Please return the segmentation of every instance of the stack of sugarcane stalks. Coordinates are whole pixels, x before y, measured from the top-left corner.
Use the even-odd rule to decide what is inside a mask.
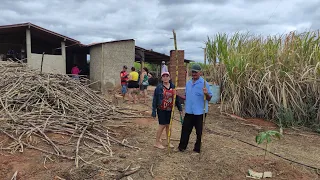
[[[114,156],[112,146],[119,145],[134,149],[140,149],[131,145],[126,141],[121,141],[115,138],[116,133],[113,122],[138,117],[135,113],[130,112],[129,110],[113,106],[110,102],[96,94],[88,87],[83,85],[78,81],[72,79],[66,75],[53,74],[43,73],[27,68],[25,64],[6,61],[0,62],[0,72],[1,76],[0,85],[0,132],[6,135],[13,140],[4,145],[0,143],[0,149],[13,152],[18,151],[23,152],[24,148],[30,148],[38,150],[45,153],[73,160],[78,168],[79,160],[89,163],[83,157],[89,158],[94,154],[101,154],[106,158]],[[65,136],[69,137],[63,142],[53,139],[51,134]],[[34,143],[32,139],[36,139],[42,143]]]

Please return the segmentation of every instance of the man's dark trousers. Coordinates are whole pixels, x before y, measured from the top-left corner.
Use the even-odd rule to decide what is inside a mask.
[[[192,131],[193,127],[195,127],[196,131],[197,138],[193,151],[200,153],[201,140],[203,124],[203,115],[199,115],[189,114],[186,113],[184,119],[184,121],[182,127],[180,142],[179,147],[178,147],[180,151],[184,151],[187,147],[189,140],[190,135]]]

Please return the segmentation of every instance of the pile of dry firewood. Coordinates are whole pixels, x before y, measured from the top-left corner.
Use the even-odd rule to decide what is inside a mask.
[[[101,154],[105,157],[112,157],[114,154],[112,147],[116,145],[125,146],[131,149],[138,149],[140,148],[131,146],[127,141],[118,140],[115,136],[117,133],[111,125],[120,120],[126,120],[139,116],[127,109],[116,107],[110,102],[96,94],[87,86],[65,75],[42,73],[28,68],[25,64],[21,63],[2,61],[0,64],[0,134],[6,134],[12,141],[4,146],[0,142],[0,150],[17,151],[23,152],[24,147],[35,149],[45,153],[74,160],[77,167],[80,161],[86,162],[81,154],[92,154]],[[51,138],[48,134],[56,134],[68,136],[69,140],[62,143]],[[31,143],[36,138],[47,146],[40,146],[41,143]]]

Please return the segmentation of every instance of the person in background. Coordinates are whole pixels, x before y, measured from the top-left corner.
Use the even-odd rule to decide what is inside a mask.
[[[141,72],[139,69],[137,72],[139,76],[138,77],[138,81],[140,84]]]
[[[185,114],[184,121],[182,127],[181,136],[179,145],[178,150],[181,151],[185,151],[187,147],[189,140],[190,135],[192,130],[194,126],[196,130],[196,136],[197,136],[193,151],[200,154],[201,142],[201,138],[203,129],[204,101],[204,97],[206,100],[205,109],[205,113],[209,112],[208,111],[208,101],[211,101],[212,93],[207,82],[201,77],[201,68],[199,64],[194,64],[191,69],[192,73],[192,79],[187,82],[185,91],[186,93],[185,110]],[[204,87],[204,83],[207,85]]]
[[[162,61],[161,68],[161,74],[164,72],[169,72],[168,69],[167,64],[166,66],[165,61]],[[169,82],[172,83],[173,83],[171,77]]]
[[[166,134],[168,135],[172,109],[174,105],[173,102],[174,95],[176,92],[174,84],[173,84],[169,82],[170,78],[170,76],[169,72],[165,72],[161,73],[162,83],[157,86],[154,92],[153,98],[152,109],[152,117],[156,117],[157,114],[158,116],[158,120],[159,124],[158,129],[156,135],[156,142],[154,146],[158,148],[162,149],[166,148],[162,145],[161,140],[161,136],[164,129],[166,129]],[[175,104],[180,112],[180,116],[182,113],[182,107],[180,103],[178,97]],[[168,145],[172,148],[174,146],[171,144]]]
[[[78,80],[79,80],[79,73],[82,71],[78,68],[77,64],[74,64],[74,65],[71,70],[72,78]]]
[[[144,103],[146,103],[147,97],[147,88],[149,85],[149,80],[148,82],[149,78],[153,77],[149,74],[149,71],[145,66],[142,70],[142,72],[140,78],[140,93],[144,98]]]
[[[164,72],[169,72],[168,69],[167,64],[166,66],[165,61],[162,61],[161,66],[161,74]]]
[[[125,99],[125,94],[127,93],[128,79],[129,74],[127,72],[127,66],[123,66],[123,70],[120,73],[121,87],[122,87],[121,89],[121,93],[123,97],[123,102]]]
[[[130,103],[136,103],[137,99],[137,93],[139,93],[139,81],[138,83],[139,74],[136,72],[134,67],[132,67],[128,77],[129,78],[128,83],[128,95]]]

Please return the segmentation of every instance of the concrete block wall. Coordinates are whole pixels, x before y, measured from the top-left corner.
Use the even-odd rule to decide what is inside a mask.
[[[102,44],[94,46],[93,45],[90,49],[90,79],[93,84],[90,87],[98,91],[101,91],[101,86],[102,70],[101,65],[102,67]]]
[[[41,70],[41,66],[42,58],[43,56],[43,62],[42,71],[48,73],[62,74],[66,74],[66,53],[65,42],[61,40],[61,55],[52,55],[44,54],[44,56],[41,54],[36,53],[32,53],[31,29],[26,29],[26,46],[27,60],[27,64],[30,68],[34,69]]]
[[[130,72],[130,68],[134,65],[135,55],[135,40],[128,40],[126,41],[121,41],[109,42],[91,47],[90,52],[90,79],[93,81],[98,81],[101,83],[96,83],[96,86],[93,87],[94,89],[99,90],[103,93],[107,92],[107,90],[116,86],[120,86],[120,72],[125,64],[128,68],[128,72]]]
[[[62,74],[66,74],[66,64],[64,59],[62,55],[51,55],[45,54],[43,59],[43,63],[42,72],[49,73]],[[35,69],[40,71],[41,69],[42,54],[39,54],[31,53],[31,57],[29,58],[27,63],[30,68]]]
[[[178,82],[177,87],[185,87],[186,81],[186,69],[187,71],[186,65],[184,62],[184,50],[178,50]],[[176,51],[172,50],[170,52],[170,59],[169,66],[168,68],[171,75],[172,80],[175,84],[176,72],[176,68],[177,64],[176,57]]]

